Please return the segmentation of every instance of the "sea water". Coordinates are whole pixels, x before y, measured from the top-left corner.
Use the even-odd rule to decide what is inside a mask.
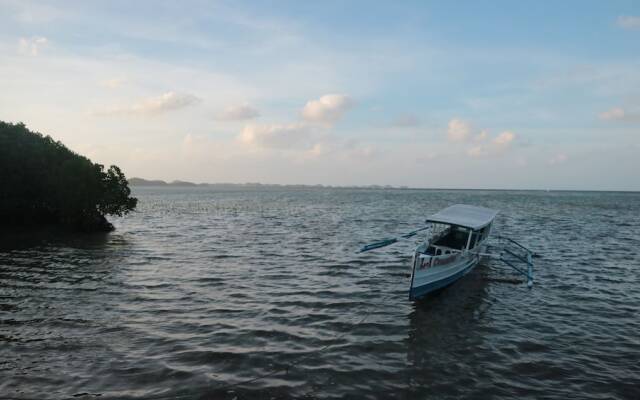
[[[112,220],[118,230],[106,235],[74,235],[51,231],[3,233],[0,245],[0,397],[33,398],[192,398],[196,399],[309,398],[521,398],[640,399],[640,197],[639,193],[291,188],[227,189],[195,188],[135,188],[134,195],[140,198],[138,212]],[[537,255],[533,290],[499,261],[485,261],[460,281],[421,302],[408,300],[411,253],[420,237],[364,254],[355,253],[363,243],[419,229],[428,215],[457,202],[500,209],[493,231],[527,244]]]

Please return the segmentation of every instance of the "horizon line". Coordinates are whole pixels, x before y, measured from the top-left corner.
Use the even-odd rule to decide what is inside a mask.
[[[640,190],[626,189],[558,189],[550,188],[540,189],[529,188],[525,189],[509,188],[482,188],[426,187],[412,187],[404,185],[376,184],[350,185],[314,184],[302,183],[273,183],[251,182],[195,182],[178,179],[170,181],[166,181],[162,179],[149,179],[136,177],[126,179],[132,187],[161,187],[165,186],[182,187],[211,186],[251,186],[294,187],[313,188],[318,189],[322,188],[343,189],[362,189],[401,190],[448,190],[471,191],[524,191],[547,192],[597,192],[620,193],[640,193]],[[135,179],[144,181],[149,183],[137,184],[130,182]],[[161,184],[153,185],[152,182],[157,182]]]

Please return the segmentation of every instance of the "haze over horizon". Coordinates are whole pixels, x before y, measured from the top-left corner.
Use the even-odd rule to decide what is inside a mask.
[[[409,2],[380,4],[368,2],[277,2],[207,2],[70,2],[0,0],[0,121],[23,122],[30,128],[51,136],[96,162],[119,165],[129,177],[200,182],[257,182],[278,184],[375,185],[457,188],[640,190],[640,2],[628,1],[521,2]]]

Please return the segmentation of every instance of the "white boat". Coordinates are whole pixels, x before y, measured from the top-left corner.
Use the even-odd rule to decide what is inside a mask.
[[[491,232],[493,221],[498,212],[487,208],[468,205],[457,204],[449,207],[427,218],[426,222],[432,226],[426,241],[418,246],[415,250],[412,263],[412,274],[409,299],[417,299],[429,293],[451,284],[462,277],[474,268],[478,263],[482,254],[486,254],[486,242]]]
[[[531,288],[533,284],[533,252],[514,240],[503,237],[498,237],[502,242],[500,247],[495,247],[499,253],[489,253],[487,242],[491,234],[493,222],[499,211],[477,206],[458,204],[444,209],[426,219],[427,226],[398,237],[386,239],[363,246],[359,252],[364,252],[393,244],[402,239],[413,238],[419,231],[428,231],[425,241],[418,245],[413,254],[409,299],[414,300],[452,284],[472,270],[484,256],[497,259],[527,277],[527,284]]]

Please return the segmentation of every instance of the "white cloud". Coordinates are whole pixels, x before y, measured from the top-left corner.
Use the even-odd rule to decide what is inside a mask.
[[[178,93],[171,91],[156,97],[149,98],[129,106],[120,106],[111,108],[96,112],[97,115],[156,115],[171,111],[181,109],[199,103],[201,100],[194,95]]]
[[[335,160],[336,156],[342,156],[346,158],[350,158],[353,152],[358,146],[337,139],[333,137],[325,136],[316,140],[311,148],[301,153],[297,158],[297,160],[303,162],[307,160],[322,161]]]
[[[349,96],[342,94],[327,94],[316,100],[309,100],[302,111],[302,115],[305,120],[312,122],[317,122],[329,124],[333,123],[341,119],[348,110],[353,107],[354,102]]]
[[[286,124],[250,124],[245,126],[238,137],[238,142],[246,147],[265,150],[263,154],[285,156],[280,150],[288,150],[286,157],[300,163],[313,160],[315,162],[329,162],[339,160],[348,161],[361,160],[366,161],[374,159],[379,152],[372,144],[362,143],[357,140],[338,137],[332,135],[329,128],[303,122]]]
[[[640,16],[619,16],[617,20],[617,25],[620,27],[624,29],[640,29]]]
[[[636,112],[631,112],[620,107],[616,107],[604,112],[599,114],[599,118],[603,120],[614,121],[624,121],[629,122],[640,121],[640,113]]]
[[[30,38],[20,38],[19,43],[19,50],[20,54],[35,56],[39,56],[38,55],[42,47],[48,44],[48,39],[44,37],[34,37]]]
[[[448,140],[452,142],[459,142],[466,146],[472,146],[466,148],[466,155],[473,157],[480,157],[493,156],[501,154],[508,150],[516,139],[517,135],[511,131],[504,131],[491,139],[487,130],[483,130],[476,134],[473,134],[473,130],[470,123],[458,118],[454,118],[449,121],[447,135]]]
[[[516,137],[514,133],[509,131],[505,131],[505,132],[500,133],[497,137],[493,139],[493,144],[499,147],[506,147],[510,145]]]
[[[327,154],[331,151],[331,146],[327,145],[327,143],[317,143],[312,146],[312,148],[305,152],[304,156],[307,158],[313,159],[314,158],[318,158]]]
[[[468,149],[466,154],[472,157],[481,157],[488,156],[489,154],[489,147],[484,145],[479,145]]]
[[[516,138],[516,134],[510,131],[504,131],[494,138],[488,143],[480,144],[470,148],[467,151],[467,155],[474,157],[484,157],[502,154],[509,149]],[[483,134],[485,138],[488,136],[484,130],[479,136]]]
[[[253,124],[245,126],[239,136],[240,141],[244,144],[257,147],[281,149],[306,148],[313,148],[313,132],[306,124],[300,123],[293,123],[291,124]]]
[[[448,124],[448,130],[447,135],[449,140],[453,141],[462,142],[466,141],[470,133],[471,129],[470,124],[463,120],[457,118],[451,119]]]
[[[599,114],[600,119],[607,120],[615,120],[622,119],[625,117],[625,113],[624,109],[620,108],[613,108],[609,110]]]
[[[250,105],[245,103],[240,105],[228,107],[215,118],[222,120],[238,121],[252,119],[258,117],[260,114],[258,110]]]

